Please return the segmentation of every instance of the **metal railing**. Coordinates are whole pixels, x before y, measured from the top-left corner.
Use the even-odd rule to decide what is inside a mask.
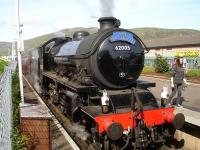
[[[8,68],[7,66],[2,74],[1,73],[0,80],[0,150],[11,150],[12,148],[11,132],[12,126],[12,71],[13,73],[16,67],[16,62],[10,62],[8,66]]]

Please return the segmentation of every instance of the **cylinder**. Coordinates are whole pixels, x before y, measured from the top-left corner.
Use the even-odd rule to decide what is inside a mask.
[[[107,120],[104,126],[106,132],[108,136],[111,140],[116,140],[120,139],[123,134],[123,128],[121,124],[116,122],[108,121]]]
[[[185,122],[185,118],[183,114],[181,113],[176,114],[172,113],[170,113],[164,116],[166,122],[172,124],[173,125],[175,129],[180,129],[184,126]]]

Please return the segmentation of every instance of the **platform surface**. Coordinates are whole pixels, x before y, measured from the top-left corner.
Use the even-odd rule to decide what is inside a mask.
[[[52,117],[50,113],[49,112],[48,107],[47,109],[46,105],[43,104],[35,105],[25,103],[24,105],[21,105],[21,114],[20,112],[21,118],[30,118],[45,119],[51,119]]]
[[[78,149],[76,148],[72,148],[75,147],[69,136],[66,136],[66,134],[64,130],[57,120],[56,120],[55,116],[51,114],[49,109],[48,111],[47,105],[45,108],[45,104],[39,100],[39,98],[37,95],[37,94],[30,86],[26,81],[24,78],[24,102],[26,103],[20,104],[21,117],[25,117],[27,118],[32,117],[30,118],[37,117],[36,119],[45,119],[51,117],[52,121],[50,121],[52,136],[52,150],[59,150],[57,149],[69,150]]]
[[[182,108],[176,107],[176,113],[180,113],[184,114],[185,118],[185,121],[191,124],[198,126],[200,126],[200,112],[194,111],[186,108]]]
[[[176,112],[183,113],[185,116],[186,122],[198,126],[200,126],[200,84],[190,83],[187,88],[184,89],[182,93],[183,100],[182,102],[183,108],[180,108],[176,107]],[[142,80],[151,81],[156,83],[156,87],[150,88],[149,89],[159,101],[160,97],[160,96],[163,86],[168,86],[169,92],[170,95],[171,93],[171,88],[170,79],[164,79],[156,77],[152,77],[142,76],[139,78]],[[176,96],[175,97],[176,99]]]

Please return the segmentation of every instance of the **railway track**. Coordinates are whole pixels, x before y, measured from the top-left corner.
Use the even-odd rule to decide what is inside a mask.
[[[44,102],[51,111],[62,126],[75,142],[81,150],[95,150],[99,149],[99,148],[95,146],[91,143],[89,139],[84,139],[84,140],[79,137],[81,136],[77,136],[77,134],[75,130],[79,127],[81,126],[73,123],[72,122],[72,121],[65,116],[56,106],[49,101],[44,99],[43,100]],[[82,133],[81,134],[79,129],[78,132],[79,130],[79,135],[83,135],[84,137],[84,132]],[[76,128],[74,127],[75,125],[76,127]]]

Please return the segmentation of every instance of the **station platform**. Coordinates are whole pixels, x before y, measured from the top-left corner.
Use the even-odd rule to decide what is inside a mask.
[[[187,81],[190,83],[182,92],[182,97],[183,101],[182,102],[183,108],[176,107],[176,112],[183,113],[185,116],[186,122],[198,126],[200,126],[200,104],[199,100],[200,96],[200,81],[192,83],[194,82]],[[156,87],[150,88],[148,89],[151,91],[158,101],[160,101],[160,97],[163,87],[163,86],[168,87],[169,93],[170,95],[171,93],[171,89],[170,78],[163,78],[159,76],[149,76],[145,74],[140,77],[140,80],[142,80],[154,82],[156,83]],[[176,95],[175,98],[177,97]]]
[[[37,147],[40,149],[50,149],[54,150],[61,149],[73,150],[74,143],[73,142],[67,134],[66,132],[55,117],[51,112],[46,105],[41,99],[39,96],[32,88],[27,82],[25,78],[23,82],[24,86],[24,103],[20,103],[20,114],[21,130],[29,133],[34,131],[34,135],[40,135],[39,139],[37,139],[37,143],[41,145]],[[50,130],[49,134],[50,138],[48,135],[47,130]],[[49,141],[47,140],[47,136],[49,139]]]
[[[200,112],[191,110],[183,107],[183,108],[176,107],[176,113],[180,113],[184,114],[185,118],[185,121],[188,123],[198,126],[200,126]]]
[[[199,150],[200,148],[200,112],[191,110],[190,109],[182,108],[176,108],[176,113],[183,113],[185,116],[185,124],[183,128],[179,130],[176,130],[174,138],[181,143],[182,143],[182,146],[180,147],[177,145],[176,149],[193,150]]]

